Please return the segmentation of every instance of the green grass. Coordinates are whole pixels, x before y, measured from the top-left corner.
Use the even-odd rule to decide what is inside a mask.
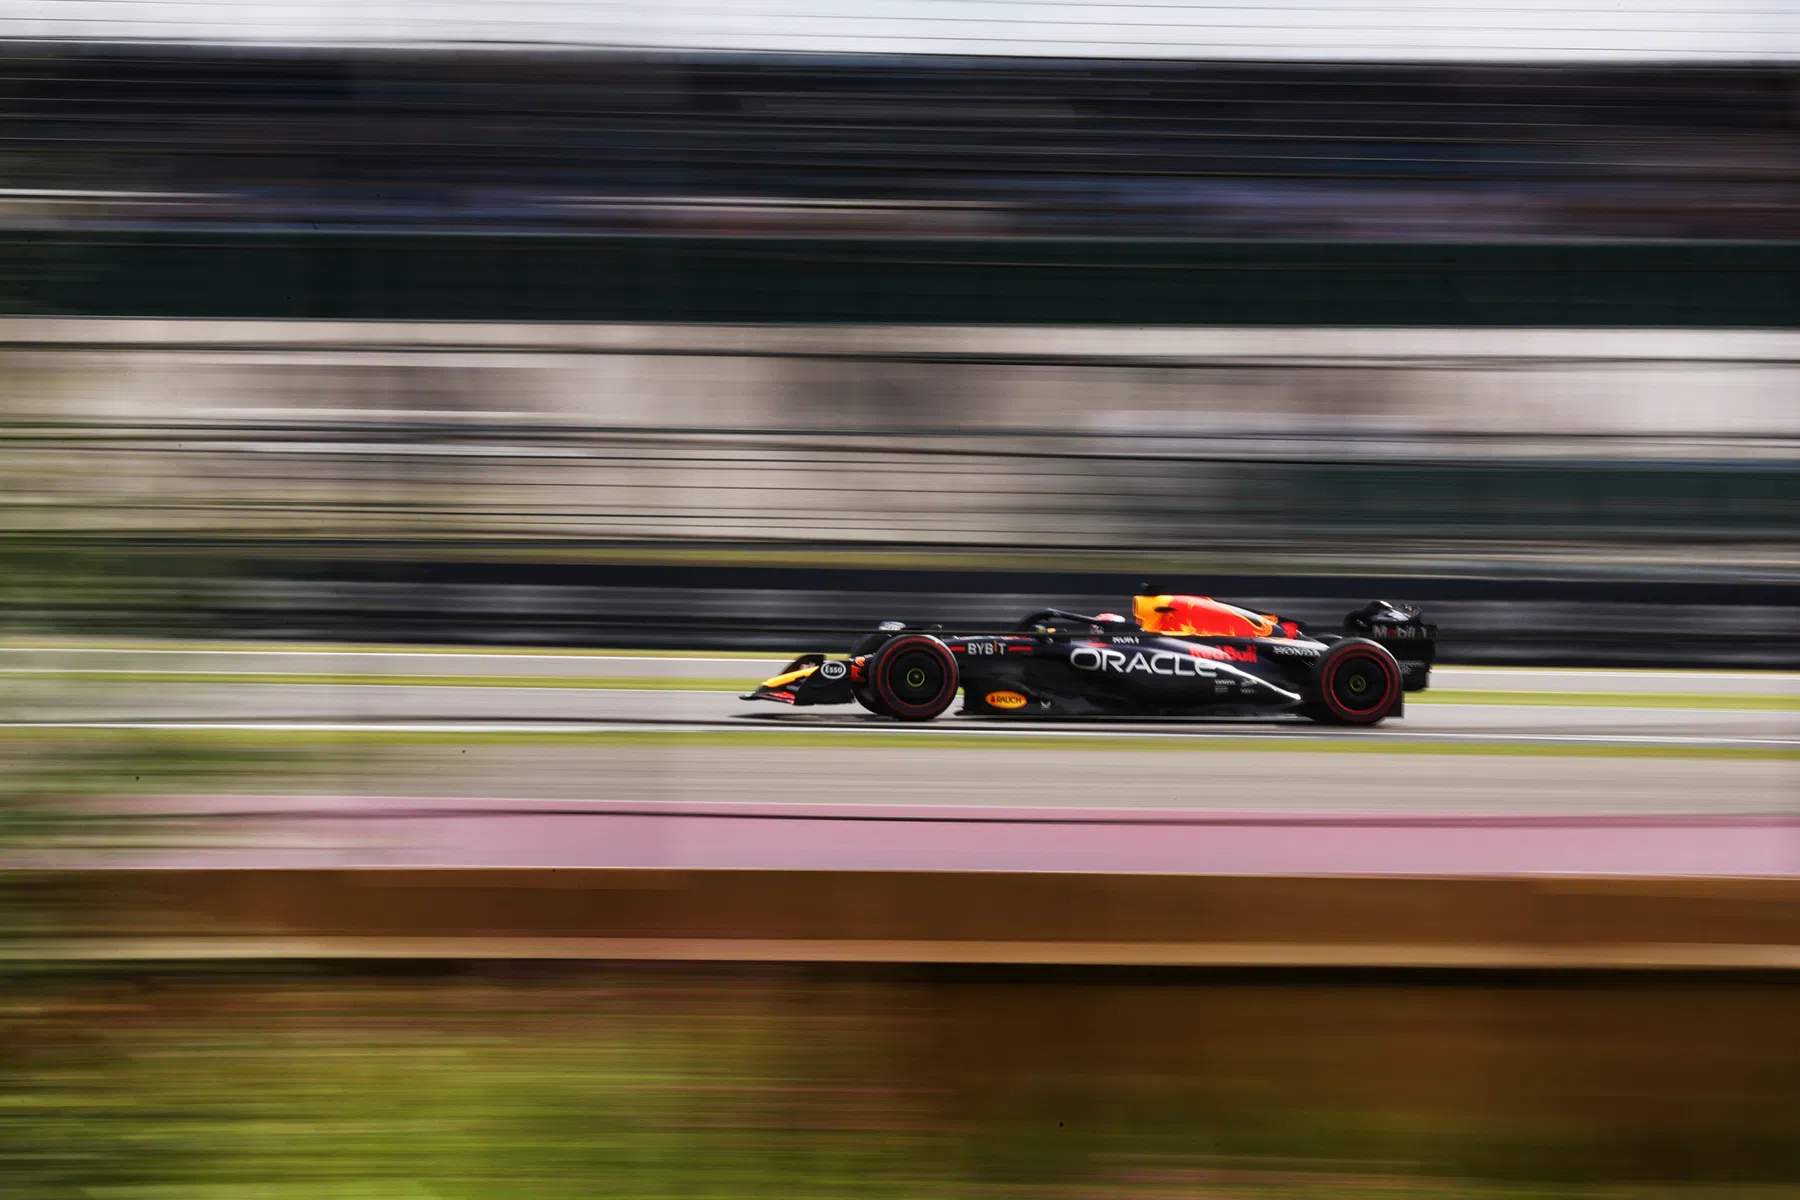
[[[1473,984],[1432,990],[1400,981],[1273,986],[1253,980],[919,980],[760,971],[448,971],[418,976],[264,970],[47,971],[8,979],[0,1008],[0,1195],[43,1200],[815,1200],[1211,1198],[1227,1200],[1766,1200],[1793,1195],[1800,1121],[1788,1097],[1794,1054],[1782,995],[1767,986],[1554,991]],[[1718,1019],[1693,1026],[1695,1005]]]

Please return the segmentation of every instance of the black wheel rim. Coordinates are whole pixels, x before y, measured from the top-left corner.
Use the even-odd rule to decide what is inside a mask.
[[[1358,656],[1339,663],[1332,677],[1331,690],[1333,698],[1343,709],[1353,712],[1368,712],[1380,706],[1385,700],[1388,687],[1387,673],[1380,661],[1368,656]]]
[[[927,649],[902,652],[889,665],[887,673],[888,686],[897,700],[908,705],[927,706],[941,695],[945,681],[944,665],[938,656]]]

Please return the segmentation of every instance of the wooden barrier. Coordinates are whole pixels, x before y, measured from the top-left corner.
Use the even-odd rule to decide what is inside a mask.
[[[541,958],[1206,966],[1580,969],[1793,969],[1800,966],[1800,880],[1298,878],[1084,874],[436,869],[432,870],[116,871],[12,873],[0,885],[12,910],[56,915],[37,935],[9,942],[12,957],[109,959],[246,957]]]

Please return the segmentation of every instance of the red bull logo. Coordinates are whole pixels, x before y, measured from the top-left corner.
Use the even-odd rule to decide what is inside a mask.
[[[1253,663],[1258,661],[1257,649],[1253,646],[1234,647],[1230,646],[1197,645],[1190,647],[1190,653],[1197,657],[1220,661]]]

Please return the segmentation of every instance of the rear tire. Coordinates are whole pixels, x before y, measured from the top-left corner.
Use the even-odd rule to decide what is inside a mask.
[[[1371,727],[1390,716],[1400,703],[1403,695],[1402,674],[1396,660],[1384,646],[1366,639],[1352,638],[1337,642],[1321,657],[1316,670],[1317,698],[1302,708],[1305,715],[1320,723]]]
[[[942,641],[930,635],[902,633],[885,643],[869,660],[867,670],[870,694],[878,707],[868,705],[873,710],[901,720],[914,721],[931,720],[946,710],[954,700],[959,686],[959,671],[954,655]]]

